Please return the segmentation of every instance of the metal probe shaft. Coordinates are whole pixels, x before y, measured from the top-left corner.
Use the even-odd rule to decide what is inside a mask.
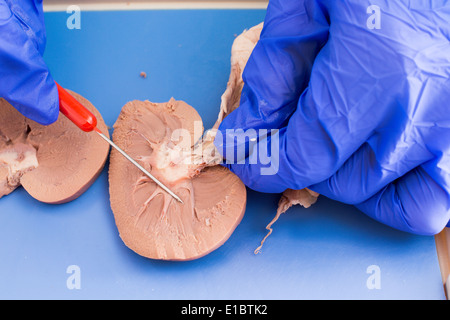
[[[145,174],[161,187],[163,189],[178,201],[183,204],[183,201],[174,193],[161,182],[157,179],[150,173],[138,163],[127,154],[121,149],[113,142],[107,137],[97,129],[98,130],[93,130],[101,137],[106,141],[120,153],[138,168]]]

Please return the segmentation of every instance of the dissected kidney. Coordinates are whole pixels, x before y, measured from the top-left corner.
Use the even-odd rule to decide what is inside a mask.
[[[75,199],[85,192],[98,176],[103,168],[109,153],[109,145],[94,133],[87,133],[82,131],[63,115],[54,123],[48,126],[41,125],[23,116],[4,99],[0,99],[0,198],[10,193],[21,185],[33,197],[42,202],[53,204],[64,203]],[[68,91],[97,117],[98,127],[103,133],[109,137],[107,127],[97,109],[87,100],[73,91]]]
[[[221,165],[206,168],[200,163],[187,163],[185,154],[191,153],[193,144],[202,136],[203,128],[201,119],[196,110],[184,102],[172,99],[166,103],[154,103],[147,101],[131,101],[124,106],[114,127],[113,139],[115,143],[182,199],[183,203],[177,201],[115,150],[111,152],[109,173],[111,206],[120,235],[123,241],[130,249],[143,256],[154,259],[171,260],[190,260],[202,257],[222,245],[230,236],[243,217],[246,205],[246,188],[237,176]]]

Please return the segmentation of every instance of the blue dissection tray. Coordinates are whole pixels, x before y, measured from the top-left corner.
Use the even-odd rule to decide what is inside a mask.
[[[249,191],[247,209],[242,222],[224,245],[204,258],[188,262],[169,262],[149,260],[138,255],[126,247],[120,239],[109,204],[107,166],[99,178],[86,193],[71,203],[56,206],[39,203],[21,189],[0,200],[0,298],[5,299],[328,299],[445,299],[442,284],[434,238],[412,235],[394,230],[372,220],[354,208],[320,197],[318,203],[311,208],[293,207],[276,222],[273,234],[268,238],[260,255],[252,253],[266,234],[265,227],[274,217],[280,195],[270,195]],[[173,97],[187,102],[198,110],[206,127],[212,126],[217,117],[221,95],[225,89],[230,69],[230,49],[236,34],[264,20],[265,10],[152,10],[140,11],[81,12],[81,29],[67,29],[66,22],[69,16],[66,12],[46,13],[47,43],[45,58],[55,79],[64,86],[81,94],[92,102],[102,113],[107,124],[112,127],[123,105],[130,100],[137,99],[164,102]],[[146,72],[148,78],[139,77],[141,71]]]

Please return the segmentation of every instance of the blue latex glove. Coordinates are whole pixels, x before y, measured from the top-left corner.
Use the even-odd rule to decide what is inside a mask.
[[[279,193],[288,188],[299,189],[307,187],[335,200],[354,205],[373,218],[395,228],[416,234],[431,235],[441,231],[450,220],[450,2],[442,0],[424,1],[358,0],[288,1],[276,0],[269,3],[261,37],[248,62],[243,75],[245,85],[242,93],[240,107],[224,119],[219,129],[222,139],[215,139],[215,145],[230,162],[230,151],[247,156],[243,164],[226,164],[249,187],[260,192]],[[271,158],[272,174],[262,174],[261,169],[269,167],[260,162],[258,146],[275,141],[274,137],[258,134],[258,143],[245,143],[250,150],[241,153],[243,142],[233,142],[235,134],[229,130],[236,129],[279,129],[279,159]],[[370,4],[380,7],[380,20],[375,20]]]
[[[46,125],[52,123],[57,120],[59,113],[59,105],[57,88],[42,57],[44,51],[46,39],[42,5],[42,0],[0,0],[0,97],[4,98],[20,112],[25,116],[39,123]]]

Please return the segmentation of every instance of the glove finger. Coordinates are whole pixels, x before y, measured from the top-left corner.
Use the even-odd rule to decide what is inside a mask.
[[[313,64],[318,53],[325,44],[328,38],[329,25],[323,8],[315,1],[302,2],[292,1],[270,1],[268,8],[261,36],[250,57],[243,74],[244,86],[239,109],[244,113],[244,117],[235,117],[231,120],[234,125],[243,128],[280,128],[286,125],[286,121],[295,110],[300,96],[308,85]]]
[[[18,20],[17,20],[3,0],[0,3],[1,18],[0,21],[0,33],[2,36],[0,39],[0,97],[3,97],[25,116],[41,124],[46,125],[56,121],[59,114],[59,106],[57,88],[42,57],[35,43],[29,37]]]
[[[24,30],[30,39],[34,42],[36,47],[41,55],[43,55],[45,48],[46,40],[45,25],[44,21],[43,4],[43,0],[1,0],[6,2],[9,7],[11,11],[22,26]]]
[[[407,232],[423,235],[434,235],[440,232],[445,226],[449,224],[450,214],[450,199],[449,190],[445,189],[434,181],[423,168],[418,167],[397,180],[391,183],[366,201],[356,205],[356,207],[366,214],[374,219],[397,229]]]
[[[280,154],[284,148],[279,145],[281,141],[285,141],[286,128],[270,130],[261,129],[255,132],[251,135],[245,135],[253,142],[249,144],[248,156],[242,156],[245,152],[238,148],[234,149],[234,145],[230,145],[229,150],[224,151],[227,156],[222,165],[228,168],[238,176],[245,185],[254,190],[261,192],[276,193],[283,192],[291,181],[284,177],[284,172],[280,172]]]
[[[299,97],[307,86],[315,57],[327,40],[329,27],[326,15],[316,1],[303,2],[274,0],[269,3],[260,38],[253,51],[246,65],[243,75],[244,85],[241,95],[240,106],[224,119],[219,128],[224,135],[227,128],[239,128],[245,130],[249,128],[257,129],[262,128],[280,128],[285,126],[290,116],[296,109]]]
[[[310,186],[311,189],[332,199],[349,204],[353,204],[363,202],[393,181],[420,165],[432,159],[435,156],[418,144],[413,144],[404,150],[391,153],[395,155],[395,162],[391,158],[387,159],[377,156],[376,151],[377,139],[374,135],[356,151],[330,178],[317,184]]]

